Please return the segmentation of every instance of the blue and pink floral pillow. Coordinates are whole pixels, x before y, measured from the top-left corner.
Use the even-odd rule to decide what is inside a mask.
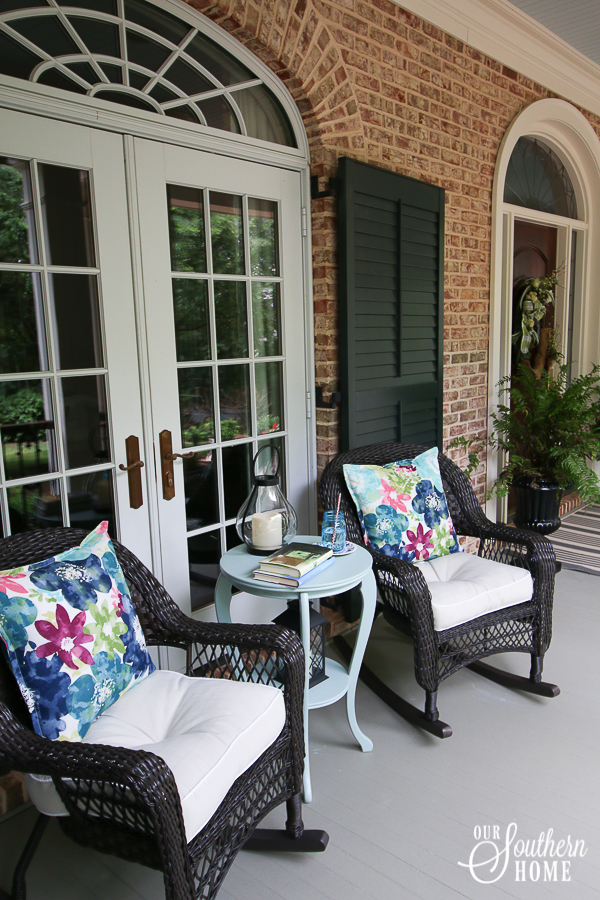
[[[117,700],[120,695],[149,675],[155,667],[148,654],[142,629],[107,531],[107,523],[103,522],[76,547],[49,559],[20,568],[0,573],[0,642],[6,645],[9,661],[31,715],[35,732],[50,739],[81,740],[94,720]]]
[[[403,460],[382,466],[372,465],[343,465],[344,477],[358,511],[366,543],[384,554],[412,562],[427,560],[457,552],[460,548],[448,508],[439,469],[437,448],[433,448],[410,460]]]

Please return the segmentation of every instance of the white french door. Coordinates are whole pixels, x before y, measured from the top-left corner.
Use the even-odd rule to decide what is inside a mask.
[[[304,528],[309,524],[309,452],[306,417],[305,322],[300,223],[300,177],[298,173],[137,138],[130,144],[129,162],[135,175],[134,232],[139,233],[145,340],[149,403],[146,421],[146,444],[154,447],[156,479],[155,530],[159,537],[163,581],[183,609],[197,608],[211,601],[220,555],[239,542],[235,530],[235,514],[251,489],[252,456],[265,444],[276,446],[282,457],[282,482]],[[177,459],[165,460],[165,432]]]
[[[127,474],[117,467],[126,463],[125,437],[142,432],[142,410],[140,394],[122,136],[0,109],[0,493],[3,534],[65,524],[89,529],[108,518],[112,534],[117,534],[143,561],[151,562],[147,496],[142,484],[142,507],[130,508]]]
[[[151,567],[186,612],[211,602],[221,554],[236,544],[235,514],[251,488],[252,458],[267,443],[281,454],[283,487],[298,512],[301,530],[309,528],[310,453],[306,405],[305,313],[300,225],[300,174],[290,171],[0,109],[0,497],[3,534],[62,524],[90,528],[108,518],[111,532]],[[143,467],[127,472],[126,438],[137,438]],[[130,488],[141,473],[141,495],[131,503]]]

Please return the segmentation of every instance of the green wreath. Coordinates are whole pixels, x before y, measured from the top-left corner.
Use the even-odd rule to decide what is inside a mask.
[[[558,274],[555,269],[550,275],[540,278],[529,278],[522,280],[519,284],[521,291],[518,305],[521,316],[520,326],[512,335],[512,342],[518,349],[518,358],[530,358],[531,350],[538,345],[539,341],[537,326],[545,316],[548,306],[555,303],[554,289],[558,282]]]

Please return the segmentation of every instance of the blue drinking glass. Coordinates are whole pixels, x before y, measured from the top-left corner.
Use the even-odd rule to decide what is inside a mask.
[[[334,553],[342,551],[346,543],[346,525],[343,512],[338,512],[336,521],[336,512],[332,510],[330,511],[325,511],[323,516],[322,533],[322,543],[324,546],[331,547],[333,542],[333,547]]]

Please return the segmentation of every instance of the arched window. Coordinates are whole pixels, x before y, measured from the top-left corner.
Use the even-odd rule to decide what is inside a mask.
[[[578,219],[575,191],[569,174],[559,157],[549,146],[538,138],[523,136],[517,141],[508,164],[504,189],[504,201],[518,206],[575,219]]]
[[[143,0],[13,0],[0,0],[0,73],[206,126],[291,147],[297,146],[292,125],[281,103],[257,72],[238,60],[193,24]]]
[[[600,142],[590,123],[576,107],[566,101],[552,98],[536,101],[523,108],[510,124],[498,151],[492,199],[492,250],[490,292],[489,384],[491,414],[499,401],[495,387],[500,380],[511,375],[514,301],[514,286],[519,277],[538,274],[529,264],[537,254],[541,259],[545,254],[549,269],[559,269],[559,281],[555,288],[554,323],[547,323],[554,332],[550,337],[568,363],[574,376],[585,373],[598,361],[600,300],[593,288],[600,280],[600,257],[593,250],[600,239],[600,221],[597,208],[600,196]],[[487,482],[490,488],[504,464],[502,457],[489,454]],[[487,510],[489,515],[506,520],[506,508],[490,500]],[[550,252],[546,254],[537,238],[546,231]]]

